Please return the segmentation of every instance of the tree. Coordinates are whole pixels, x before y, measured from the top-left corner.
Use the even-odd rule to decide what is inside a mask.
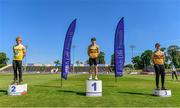
[[[0,68],[7,65],[7,63],[9,59],[4,52],[0,52]]]
[[[56,60],[55,62],[54,60],[55,67],[56,67],[60,65],[60,60]]]
[[[114,66],[115,62],[114,55],[113,53],[111,56],[111,65]]]
[[[104,52],[100,52],[98,59],[100,65],[101,64],[105,64],[105,53]]]
[[[176,45],[172,45],[167,48],[167,52],[170,57],[170,61],[172,61],[176,67],[180,67],[180,47]]]
[[[89,64],[89,59],[84,62],[85,64]]]
[[[145,67],[150,66],[152,61],[151,62],[153,51],[151,50],[146,50],[141,54],[141,58],[143,62],[144,67],[147,68]]]
[[[131,64],[126,64],[124,67],[124,71],[127,72],[132,72],[132,69],[135,67]]]
[[[128,64],[123,67],[126,68],[133,69],[133,65],[132,64]]]
[[[79,66],[81,62],[78,60],[76,62],[77,66]]]
[[[138,69],[142,69],[143,67],[143,62],[140,56],[136,56],[132,58],[132,62],[133,62],[135,68]]]
[[[165,52],[166,48],[164,47],[163,46],[160,50],[163,52]]]

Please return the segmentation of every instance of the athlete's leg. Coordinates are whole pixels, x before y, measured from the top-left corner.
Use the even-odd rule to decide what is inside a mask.
[[[177,75],[175,70],[174,73],[174,74],[176,78],[177,81],[178,79]]]
[[[94,64],[95,76],[95,80],[98,80],[98,75],[97,77],[98,71],[98,65],[97,67],[98,62],[97,58],[95,59],[94,60]]]
[[[89,73],[89,78],[87,79],[92,80],[92,76],[93,66],[92,60],[93,59],[89,58],[89,66],[90,64]]]
[[[165,66],[164,65],[160,65],[161,80],[162,88],[163,89],[165,89],[164,82],[165,84]]]
[[[98,80],[98,75],[97,77],[98,72],[98,68],[96,64],[95,69],[95,79]]]
[[[15,60],[13,60],[13,65],[14,77],[14,81],[18,80],[17,79],[17,64]]]
[[[174,71],[172,71],[172,80],[174,80]]]
[[[156,76],[155,78],[156,84],[156,88],[159,89],[159,76],[160,70],[159,65],[154,65],[155,72]]]
[[[22,61],[17,61],[18,66],[19,78],[19,82],[20,84],[23,80],[22,79]]]

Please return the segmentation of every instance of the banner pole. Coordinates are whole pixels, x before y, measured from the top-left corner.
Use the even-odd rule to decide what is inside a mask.
[[[62,72],[61,74],[61,89],[62,87]]]
[[[115,80],[114,87],[117,87],[117,76],[115,76]]]

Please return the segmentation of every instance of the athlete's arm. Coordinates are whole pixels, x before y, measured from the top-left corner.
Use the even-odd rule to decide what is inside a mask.
[[[13,53],[15,53],[14,46],[13,47]]]
[[[23,50],[23,59],[26,55],[26,48],[24,46],[22,50]]]
[[[163,60],[165,64],[165,55],[163,51]]]
[[[97,46],[98,54],[99,55],[100,54],[100,50],[99,46]]]
[[[154,65],[154,52],[151,57],[151,59]]]
[[[90,46],[88,46],[87,53],[89,57],[90,55],[90,54],[89,50]]]

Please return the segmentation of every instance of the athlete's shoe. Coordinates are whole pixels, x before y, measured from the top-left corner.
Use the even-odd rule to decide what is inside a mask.
[[[95,80],[98,80],[98,78],[99,77],[95,76]]]
[[[92,76],[91,75],[88,79],[88,80],[92,80]]]
[[[15,80],[10,84],[13,85],[17,84],[17,80]]]
[[[157,86],[156,90],[160,90],[159,86],[158,88]]]
[[[18,84],[22,84],[23,82],[23,80],[19,80]]]
[[[162,87],[161,90],[168,90],[164,87]]]
[[[89,77],[88,80],[92,80],[92,77]]]

